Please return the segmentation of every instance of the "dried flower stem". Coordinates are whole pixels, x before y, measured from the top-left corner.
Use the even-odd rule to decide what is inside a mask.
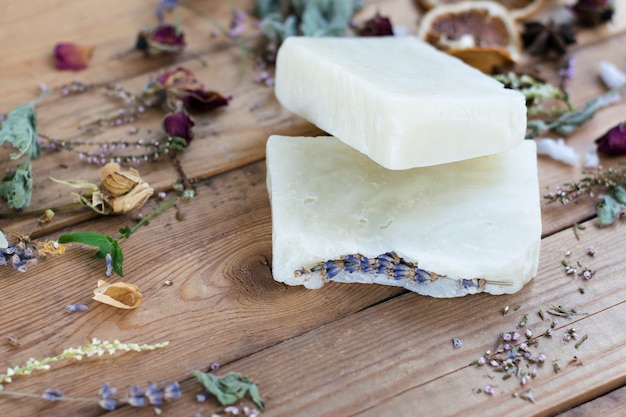
[[[3,384],[11,383],[14,377],[30,375],[33,371],[42,370],[49,370],[52,363],[67,359],[83,360],[82,357],[101,356],[108,352],[111,356],[119,351],[137,351],[135,352],[154,350],[167,346],[169,342],[164,342],[152,344],[122,343],[116,339],[113,342],[103,341],[93,338],[92,343],[79,347],[66,349],[61,353],[55,356],[38,360],[31,358],[22,366],[9,367],[6,374],[0,374],[0,390]]]
[[[551,130],[562,135],[568,135],[574,132],[578,128],[591,119],[598,110],[620,100],[620,96],[619,92],[622,88],[612,89],[605,93],[589,101],[579,110],[566,112],[554,120],[549,121],[537,120],[529,120],[527,126],[528,132],[525,139],[533,139]]]
[[[543,196],[551,202],[557,201],[564,204],[583,196],[592,196],[594,191],[601,190],[609,191],[620,185],[626,184],[626,166],[622,166],[617,168],[609,168],[605,170],[598,169],[593,174],[584,177],[580,180],[576,182],[572,182],[564,183],[554,191]]]

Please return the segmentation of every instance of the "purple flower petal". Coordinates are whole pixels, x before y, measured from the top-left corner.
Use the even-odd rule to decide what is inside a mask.
[[[193,133],[192,129],[195,123],[191,117],[183,110],[179,110],[166,116],[163,120],[163,128],[170,137],[177,137],[185,140],[187,146],[190,144],[193,138]]]
[[[611,155],[622,155],[626,154],[626,122],[622,122],[610,129],[603,135],[595,141],[598,152],[599,152]]]
[[[394,34],[392,25],[390,19],[379,14],[375,14],[377,15],[364,23],[362,27],[357,29],[358,35],[361,36],[371,37],[372,36],[393,36]]]
[[[83,46],[72,43],[60,43],[55,46],[54,52],[55,58],[55,64],[58,69],[65,70],[81,70],[87,68],[89,59],[90,59],[93,53],[94,47],[88,46]]]
[[[140,31],[135,47],[136,49],[144,52],[148,55],[165,55],[177,53],[183,50],[186,44],[184,34],[180,28],[174,25],[167,24],[163,24],[158,26],[146,28]]]

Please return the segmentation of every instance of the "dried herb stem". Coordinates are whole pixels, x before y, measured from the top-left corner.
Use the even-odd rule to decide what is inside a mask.
[[[552,202],[558,201],[563,204],[568,203],[583,196],[591,196],[597,191],[601,190],[608,191],[612,191],[618,186],[626,184],[626,165],[623,165],[617,168],[599,169],[576,182],[568,182],[561,185],[553,192],[544,195],[544,198]]]

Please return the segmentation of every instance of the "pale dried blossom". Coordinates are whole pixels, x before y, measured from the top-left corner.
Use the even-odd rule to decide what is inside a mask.
[[[569,165],[575,166],[579,161],[579,156],[573,148],[566,144],[562,138],[554,139],[544,138],[537,141],[537,154],[549,156],[551,158]]]

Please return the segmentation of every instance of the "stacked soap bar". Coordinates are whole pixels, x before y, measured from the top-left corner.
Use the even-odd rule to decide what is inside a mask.
[[[276,280],[317,289],[326,281],[373,283],[401,286],[419,293],[440,297],[452,297],[483,291],[498,294],[516,292],[537,273],[541,229],[535,143],[528,140],[516,148],[502,153],[449,164],[399,171],[386,169],[332,136],[315,138],[271,136],[267,145],[268,183],[272,206],[273,228],[273,273]]]
[[[317,288],[327,281],[374,283],[401,286],[419,293],[439,297],[450,297],[485,291],[496,294],[516,292],[537,273],[541,229],[535,144],[524,141],[526,110],[523,96],[450,56],[412,38],[288,38],[279,50],[276,77],[276,96],[285,107],[335,136],[311,138],[271,137],[267,144],[268,185],[272,206],[273,228],[273,278],[288,284]]]
[[[403,169],[447,163],[504,151],[520,144],[524,139],[526,124],[526,109],[524,95],[509,89],[505,89],[501,83],[457,59],[437,50],[428,44],[408,37],[344,38],[317,38],[289,37],[280,48],[276,67],[275,92],[277,98],[284,107],[306,119],[388,169]]]

